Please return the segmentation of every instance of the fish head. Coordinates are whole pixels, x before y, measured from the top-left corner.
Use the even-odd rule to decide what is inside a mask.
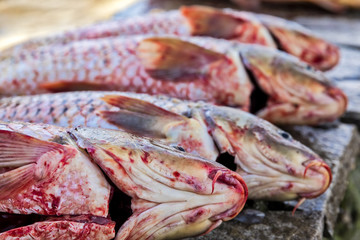
[[[256,16],[260,22],[262,22],[277,42],[279,48],[297,57],[303,61],[308,63],[318,69],[323,71],[328,70],[336,66],[340,59],[340,55],[338,47],[317,36],[312,32],[310,30],[295,22],[286,20],[278,17],[262,14],[257,14]]]
[[[100,129],[78,129],[71,132],[79,146],[87,151],[120,190],[132,198],[131,203],[132,214],[125,223],[123,223],[117,235],[121,239],[125,236],[132,239],[175,239],[203,234],[218,226],[221,222],[229,220],[236,216],[243,207],[247,198],[247,188],[240,175],[213,161],[208,161],[161,144],[151,139],[136,137],[127,133],[116,131]]]
[[[316,154],[311,150],[292,138],[290,134],[276,127],[268,122],[242,111],[230,108],[224,107],[209,106],[204,115],[210,131],[218,147],[222,153],[226,152],[234,157],[237,172],[243,177],[249,189],[249,199],[264,199],[281,201],[299,198],[315,198],[324,192],[328,187],[331,181],[332,175],[329,166]]]
[[[245,65],[252,74],[257,85],[268,97],[266,107],[260,110],[257,115],[273,123],[280,124],[307,124],[311,125],[335,120],[345,112],[347,104],[347,98],[345,94],[328,80],[322,72],[316,70],[307,64],[290,55],[262,47],[248,47],[248,49],[241,52]]]

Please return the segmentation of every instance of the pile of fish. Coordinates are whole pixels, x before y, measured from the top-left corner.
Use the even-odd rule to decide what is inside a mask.
[[[0,126],[0,239],[113,239],[116,234],[116,239],[178,239],[208,233],[225,221],[232,220],[242,209],[247,199],[281,201],[295,199],[299,200],[294,210],[307,199],[318,197],[326,191],[331,183],[332,175],[330,167],[314,152],[268,121],[278,124],[316,124],[336,120],[346,109],[347,99],[344,93],[330,82],[319,69],[329,69],[335,65],[340,55],[336,47],[312,35],[295,23],[290,24],[277,18],[227,9],[221,10],[198,6],[189,6],[177,10],[106,22],[42,39],[31,40],[0,53]]]

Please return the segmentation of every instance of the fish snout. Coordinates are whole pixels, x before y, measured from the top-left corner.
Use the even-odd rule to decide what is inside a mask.
[[[212,217],[211,220],[214,221],[220,220],[227,221],[235,217],[243,208],[247,199],[248,195],[248,189],[246,184],[242,177],[238,174],[230,170],[226,169],[221,169],[217,170],[212,170],[209,175],[209,178],[212,179],[212,194],[216,194],[216,183],[222,183],[228,185],[231,190],[231,194],[227,195],[227,200],[235,203],[233,207],[217,215]]]
[[[298,195],[304,198],[315,198],[319,196],[325,192],[328,188],[332,180],[332,175],[330,167],[323,161],[321,160],[312,160],[306,164],[305,169],[303,174],[303,178],[305,178],[310,175],[320,174],[322,176],[320,180],[321,182],[320,188],[315,189],[315,188],[308,192],[304,193],[301,193]],[[316,178],[317,182],[320,179]]]

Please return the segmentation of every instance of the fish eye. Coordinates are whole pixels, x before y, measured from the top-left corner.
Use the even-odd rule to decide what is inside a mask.
[[[174,146],[176,145],[172,146],[174,148],[180,151],[185,152],[186,152],[184,148],[180,146]]]
[[[280,135],[285,139],[291,139],[290,133],[289,135],[287,132],[281,132]]]
[[[306,70],[313,71],[314,71],[314,69],[311,65],[307,64],[306,66]]]

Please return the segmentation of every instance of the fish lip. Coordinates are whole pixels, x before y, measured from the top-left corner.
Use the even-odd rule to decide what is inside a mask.
[[[300,197],[309,199],[318,197],[326,191],[330,185],[332,181],[332,174],[331,169],[324,161],[317,159],[306,163],[305,169],[304,171],[303,178],[306,178],[306,175],[309,169],[321,174],[324,174],[326,183],[324,184],[322,188],[316,191],[305,193],[300,193],[298,194]]]
[[[231,208],[217,215],[213,216],[213,217],[209,219],[214,222],[219,220],[226,221],[230,220],[239,214],[239,213],[243,208],[247,200],[248,196],[248,189],[246,184],[242,177],[238,174],[228,169],[214,169],[209,173],[208,177],[213,180],[213,187],[215,183],[216,182],[220,182],[234,187],[234,190],[242,196],[240,201],[239,201]],[[221,174],[218,173],[220,172]]]

